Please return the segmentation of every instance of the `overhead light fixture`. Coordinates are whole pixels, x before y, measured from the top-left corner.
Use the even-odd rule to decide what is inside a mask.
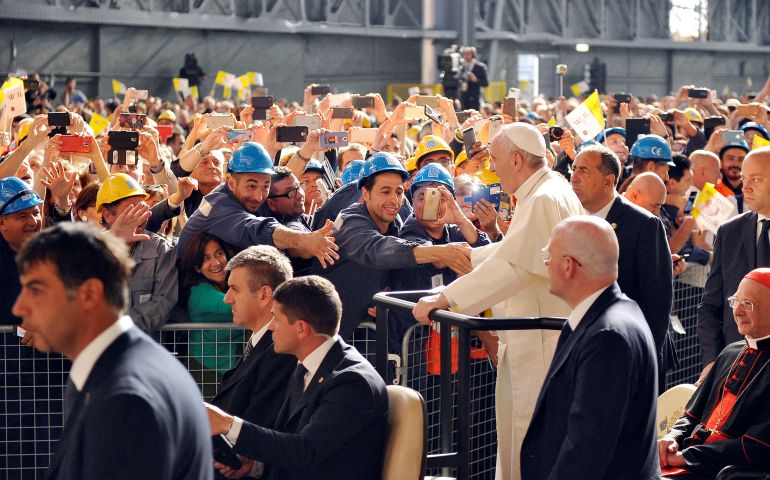
[[[584,53],[589,52],[590,48],[589,44],[583,43],[577,43],[575,47],[576,51],[580,53]]]

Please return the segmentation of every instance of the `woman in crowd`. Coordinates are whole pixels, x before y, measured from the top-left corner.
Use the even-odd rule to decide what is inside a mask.
[[[225,268],[232,254],[229,248],[215,237],[205,232],[200,232],[193,237],[181,260],[181,270],[183,278],[180,305],[184,305],[185,298],[190,323],[232,323],[232,314],[230,306],[223,301],[227,289],[226,272]],[[214,394],[223,374],[234,366],[243,343],[243,333],[239,330],[203,330],[190,332],[190,371],[199,383],[203,385],[203,394],[207,399]]]

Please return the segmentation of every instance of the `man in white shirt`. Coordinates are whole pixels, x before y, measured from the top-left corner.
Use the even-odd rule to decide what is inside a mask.
[[[306,276],[287,281],[277,288],[273,296],[273,321],[270,325],[276,353],[292,354],[299,361],[287,387],[286,397],[273,429],[261,427],[233,416],[212,405],[206,405],[212,435],[225,434],[244,463],[259,461],[265,464],[267,478],[284,479],[346,479],[379,478],[382,464],[387,423],[388,400],[384,383],[372,366],[352,347],[346,344],[338,335],[342,306],[332,282],[317,276]],[[228,477],[234,471],[222,465],[219,471]]]
[[[431,310],[450,308],[465,314],[475,315],[492,306],[494,317],[565,317],[569,312],[568,304],[548,292],[547,270],[539,258],[539,251],[547,244],[552,228],[562,219],[583,213],[580,202],[562,176],[546,167],[544,136],[534,126],[517,122],[503,127],[490,144],[491,169],[499,176],[503,190],[513,194],[517,201],[510,226],[502,241],[488,246],[471,249],[470,255],[474,270],[453,282],[438,294],[422,298],[413,312],[418,321],[429,323],[428,316]],[[502,331],[497,333],[499,339],[496,402],[498,446],[496,475],[498,479],[519,479],[518,459],[520,447],[535,405],[537,395],[551,361],[558,335],[552,331]]]
[[[673,349],[668,330],[673,294],[673,277],[671,256],[663,223],[657,216],[634,204],[615,190],[621,171],[620,161],[612,151],[603,146],[590,146],[582,149],[575,159],[573,166],[574,170],[571,180],[573,189],[588,213],[606,220],[614,231],[620,247],[617,282],[622,292],[638,303],[653,335],[658,353],[659,377],[661,389],[664,385],[665,371],[672,365]],[[651,179],[665,189],[660,179],[653,174]]]
[[[594,215],[566,219],[555,227],[542,257],[549,274],[549,291],[565,301],[572,310],[560,336],[554,357],[538,399],[533,417],[522,446],[521,459],[522,479],[527,480],[613,479],[652,480],[661,477],[657,457],[656,428],[657,371],[653,338],[637,304],[621,293],[617,284],[619,247],[611,226]]]
[[[292,268],[289,259],[274,247],[266,245],[251,246],[236,255],[227,263],[228,289],[223,301],[232,308],[233,323],[253,332],[246,345],[242,356],[231,370],[225,373],[218,391],[211,403],[256,425],[272,428],[282,405],[287,384],[296,366],[296,358],[290,355],[279,354],[273,349],[272,331],[268,330],[272,319],[273,293],[277,287],[292,278]],[[251,465],[243,464],[240,474],[256,474],[261,468],[252,471]]]
[[[163,348],[135,327],[130,317],[123,315],[128,306],[128,283],[133,263],[125,243],[87,223],[62,222],[44,231],[24,245],[17,258],[21,278],[22,290],[13,308],[13,314],[23,319],[23,327],[33,335],[35,348],[44,352],[59,352],[73,362],[65,395],[65,420],[64,431],[49,469],[48,478],[97,479],[212,479],[211,444],[205,416],[200,410],[201,393],[184,367]]]

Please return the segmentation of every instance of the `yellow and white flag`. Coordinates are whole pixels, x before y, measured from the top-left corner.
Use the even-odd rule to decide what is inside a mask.
[[[26,101],[24,93],[24,87],[23,80],[15,77],[10,77],[2,86],[1,90],[3,95],[2,103],[5,107],[8,118],[12,118],[26,113],[27,109]]]
[[[600,105],[598,92],[595,90],[587,99],[565,117],[570,126],[578,135],[583,142],[594,139],[604,128],[604,117]]]
[[[94,112],[90,120],[89,125],[94,131],[94,136],[99,136],[104,129],[108,127],[110,123],[108,119]]]
[[[227,86],[229,82],[234,76],[234,75],[225,71],[221,70],[217,72],[215,79],[215,84],[223,86]]]
[[[118,95],[125,94],[126,90],[126,85],[116,79],[112,79],[112,85],[113,93],[114,95]]]
[[[590,88],[588,83],[584,81],[579,82],[571,85],[570,89],[573,96],[578,97],[584,93],[586,93]]]
[[[695,220],[697,227],[702,230],[708,230],[713,233],[716,234],[720,225],[737,214],[737,209],[736,205],[716,190],[713,184],[707,182],[697,196],[693,204],[692,215]]]

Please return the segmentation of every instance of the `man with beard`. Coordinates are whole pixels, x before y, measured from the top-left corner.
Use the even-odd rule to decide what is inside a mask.
[[[234,152],[228,166],[229,175],[226,182],[218,187],[203,199],[197,211],[191,216],[181,234],[178,244],[180,257],[190,240],[199,231],[206,231],[240,251],[252,245],[266,244],[289,251],[291,255],[307,258],[317,258],[324,267],[337,259],[336,244],[328,236],[333,226],[330,220],[320,229],[313,232],[298,232],[283,226],[273,218],[257,216],[270,190],[271,176],[274,172],[272,159],[263,146],[255,142],[247,142]]]
[[[720,150],[719,154],[721,165],[722,178],[716,186],[717,191],[726,197],[735,199],[739,214],[744,212],[743,182],[741,176],[742,164],[749,151],[749,146],[745,141],[726,143]]]
[[[271,182],[269,194],[265,203],[269,216],[274,218],[285,227],[300,232],[311,233],[310,223],[311,217],[304,213],[305,205],[305,190],[300,181],[287,166],[277,166],[274,173],[271,177]],[[308,274],[312,264],[312,260],[294,256],[289,256],[295,277]]]

